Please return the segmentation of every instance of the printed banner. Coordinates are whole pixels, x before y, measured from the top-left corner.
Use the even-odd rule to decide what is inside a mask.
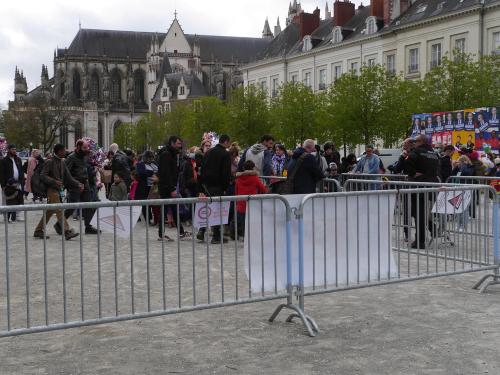
[[[114,233],[116,227],[116,236],[123,238],[127,238],[130,236],[130,232],[136,225],[141,213],[141,206],[132,206],[132,218],[130,214],[131,207],[116,207],[116,210],[111,207],[107,207],[99,208],[99,226],[97,222],[97,209],[91,221],[91,225],[104,231],[110,233]],[[102,201],[106,203],[106,200]]]
[[[472,196],[470,189],[465,191],[452,191],[440,192],[437,197],[436,201],[432,209],[432,213],[445,214],[458,214],[462,213],[467,210],[469,205],[471,201],[471,194]]]
[[[230,206],[230,202],[214,202],[209,204],[203,203],[196,203],[195,208],[195,215],[193,219],[193,226],[196,228],[204,228],[212,226],[220,226],[222,222],[222,224],[228,224],[229,212]]]

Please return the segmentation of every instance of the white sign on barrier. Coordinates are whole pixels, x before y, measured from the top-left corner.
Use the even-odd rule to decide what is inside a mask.
[[[193,226],[196,228],[204,228],[212,226],[216,226],[221,225],[221,221],[224,225],[228,224],[229,212],[230,206],[230,202],[213,202],[208,204],[204,203],[195,203],[195,211],[193,221]]]
[[[132,219],[132,230],[135,226],[140,216],[142,208],[139,206],[133,206],[131,207],[116,207],[116,211],[111,207],[105,207],[99,208],[99,229],[109,233],[114,233],[116,226],[116,234],[118,237],[127,238],[130,236],[131,220]],[[91,221],[91,225],[97,228],[97,209]],[[130,210],[132,207],[132,218],[130,216]]]
[[[470,189],[465,191],[445,191],[439,192],[435,203],[432,209],[432,213],[445,214],[458,214],[462,213],[467,209],[470,204],[472,195]]]
[[[304,286],[337,285],[357,283],[372,280],[383,280],[397,275],[397,267],[392,254],[392,230],[396,193],[392,194],[319,198],[306,204],[304,211]],[[245,235],[245,268],[248,278],[251,270],[251,288],[255,291],[273,291],[276,287],[280,290],[286,289],[286,217],[284,204],[279,202],[261,205],[260,201],[250,201],[247,208]],[[296,286],[299,281],[298,230],[298,220],[292,215],[291,231],[292,235],[292,282]],[[304,195],[284,195],[293,209],[299,207]]]

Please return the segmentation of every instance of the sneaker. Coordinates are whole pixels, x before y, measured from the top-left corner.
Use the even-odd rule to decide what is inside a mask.
[[[65,240],[71,240],[71,239],[76,237],[80,234],[71,230],[65,232]]]
[[[102,232],[91,226],[85,228],[85,234],[98,234]]]
[[[186,231],[186,232],[183,233],[179,235],[180,240],[190,240],[192,236],[192,234],[191,233]]]
[[[58,235],[62,235],[62,230],[59,222],[56,222],[53,227]]]
[[[44,238],[49,239],[50,237],[45,235],[44,232],[45,231],[36,231],[35,230],[34,235],[35,238],[44,239]]]
[[[174,242],[174,239],[173,239],[167,235],[164,235],[163,239],[162,237],[158,237],[158,241],[162,241],[164,240],[168,242]]]

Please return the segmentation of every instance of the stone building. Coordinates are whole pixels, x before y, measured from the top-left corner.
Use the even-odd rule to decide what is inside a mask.
[[[80,29],[68,48],[58,49],[54,52],[52,79],[46,66],[42,66],[41,85],[28,92],[25,75],[16,68],[14,100],[9,103],[9,111],[29,105],[30,98],[43,92],[51,100],[63,105],[71,113],[72,125],[59,134],[60,140],[71,148],[77,138],[87,136],[97,139],[99,144],[106,146],[112,142],[115,129],[123,123],[133,123],[139,120],[143,114],[152,111],[160,114],[170,110],[178,101],[192,100],[200,96],[213,95],[225,100],[230,89],[244,84],[240,67],[254,60],[257,53],[269,44],[271,39],[185,34],[176,16],[166,33]]]

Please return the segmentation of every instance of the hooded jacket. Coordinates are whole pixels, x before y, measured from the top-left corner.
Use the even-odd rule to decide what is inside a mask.
[[[242,172],[238,172],[236,175],[236,182],[235,195],[249,195],[264,194],[268,192],[268,188],[266,187],[258,177],[257,171],[246,171]],[[238,201],[236,204],[238,213],[246,213],[246,201]]]
[[[270,176],[273,174],[272,163],[272,152],[260,143],[255,144],[243,152],[242,156],[238,164],[238,169],[240,172],[244,170],[243,166],[246,160],[252,160],[255,164],[255,169],[259,175],[264,176]]]
[[[295,173],[293,187],[293,194],[310,194],[316,192],[316,185],[324,176],[322,171],[318,165],[314,156],[308,153],[304,158],[296,173],[294,172],[300,157],[306,152],[304,148],[300,147],[294,151],[291,162],[289,163],[288,170],[288,179]]]

